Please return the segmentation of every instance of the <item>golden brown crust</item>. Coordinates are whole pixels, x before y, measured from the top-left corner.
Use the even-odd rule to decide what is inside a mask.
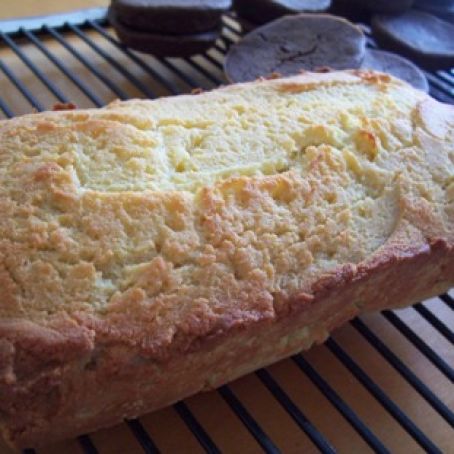
[[[362,311],[395,307],[447,289],[454,283],[454,126],[452,109],[386,75],[368,72],[332,72],[242,84],[195,96],[117,103],[100,110],[46,113],[0,122],[0,346],[0,415],[7,438],[18,446],[35,445],[119,421],[159,407],[235,377],[325,339],[330,330]]]
[[[67,368],[64,361],[47,375],[45,381],[37,383],[30,390],[38,396],[45,395],[45,401],[36,399],[37,407],[22,414],[25,419],[15,418],[11,427],[14,443],[21,446],[36,446],[119,422],[122,417],[134,417],[152,409],[157,409],[197,392],[211,389],[257,368],[264,366],[317,343],[322,343],[333,329],[364,311],[392,308],[406,305],[442,291],[452,284],[454,277],[454,252],[442,240],[431,245],[417,243],[422,239],[410,230],[396,234],[387,247],[378,252],[366,263],[354,270],[350,267],[320,279],[312,294],[295,295],[291,305],[286,305],[286,312],[272,320],[263,320],[248,327],[237,326],[224,333],[198,340],[188,351],[158,363],[119,343],[99,343],[91,356],[75,366]],[[71,390],[67,394],[56,397],[55,389],[62,389],[62,382]],[[412,246],[402,242],[404,238],[416,241]],[[52,382],[52,375],[57,375],[58,379]],[[8,395],[4,395],[5,402],[9,402]],[[61,344],[68,348],[67,342]]]

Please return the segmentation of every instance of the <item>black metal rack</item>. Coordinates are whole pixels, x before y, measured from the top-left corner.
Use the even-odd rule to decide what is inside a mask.
[[[114,98],[126,99],[132,96],[142,96],[150,98],[187,92],[195,88],[210,89],[226,82],[222,72],[223,58],[230,45],[242,36],[243,26],[234,16],[225,17],[223,34],[214,47],[203,55],[182,59],[160,58],[139,54],[124,47],[108,28],[102,12],[97,9],[44,21],[12,22],[0,23],[0,50],[6,50],[12,58],[22,63],[56,102],[68,103],[72,100],[64,89],[30,58],[25,48],[33,47],[59,75],[85,98],[87,105],[100,106]],[[338,341],[330,338],[325,345],[335,360],[340,362],[356,382],[368,392],[416,442],[424,451],[432,453],[442,452],[429,433],[423,431],[370,375],[347,352]],[[451,428],[454,447],[454,409],[432,390],[430,384],[426,383],[385,344],[363,320],[357,319],[350,323],[353,328],[426,402]],[[330,377],[324,377],[302,353],[292,357],[293,362],[375,453],[390,452],[384,443],[330,384]],[[337,449],[306,415],[303,408],[295,402],[267,369],[256,371],[256,377],[311,441],[315,450],[325,453],[334,453]],[[383,323],[389,323],[452,384],[454,383],[454,366],[433,348],[395,311],[385,311],[382,315]],[[257,443],[257,448],[267,453],[279,453],[280,449],[242,402],[229,384],[218,389],[219,394]],[[222,451],[185,402],[179,402],[174,407],[175,411],[196,438],[203,451],[217,453]],[[0,58],[0,72],[31,107],[39,111],[48,107],[16,72],[5,59]],[[442,101],[454,103],[454,70],[448,71],[426,72],[430,84],[431,94]],[[441,320],[426,303],[418,303],[411,309],[422,318],[450,344],[454,344],[454,330]],[[139,420],[131,420],[127,425],[146,453],[160,452],[157,445]],[[99,84],[105,86],[101,94],[89,83],[49,46],[50,42],[56,43],[85,71]],[[6,99],[5,93],[0,93],[0,108],[5,118],[19,114]],[[77,441],[86,454],[98,453],[97,448],[89,436],[80,436]],[[454,293],[439,296],[437,303],[454,312]],[[100,66],[85,52],[71,41],[74,37],[102,62]],[[370,47],[375,45],[368,28],[364,26]],[[29,454],[34,450],[25,450]]]

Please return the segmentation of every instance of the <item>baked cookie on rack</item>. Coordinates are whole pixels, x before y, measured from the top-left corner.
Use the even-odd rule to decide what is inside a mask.
[[[237,44],[232,47],[228,53],[225,61],[224,68],[228,79],[233,82],[242,82],[252,80],[275,73],[286,75],[296,74],[302,70],[314,70],[324,66],[335,69],[359,68],[364,57],[365,49],[365,36],[359,27],[342,18],[325,14],[301,14],[281,18],[258,28],[247,35]]]
[[[222,16],[231,6],[231,0],[113,0],[108,13],[109,20],[121,41],[126,45],[137,50],[154,54],[158,56],[188,56],[208,50],[220,35]]]
[[[381,46],[400,53],[423,66],[434,69],[449,68],[454,66],[454,25],[425,12],[416,10],[410,10],[400,15],[377,15],[372,18],[372,27],[374,35]]]
[[[409,83],[416,88],[427,92],[429,91],[429,87],[427,79],[423,72],[415,65],[410,61],[394,53],[375,49],[367,49],[361,67],[363,69],[370,69],[390,74]]]
[[[234,0],[234,7],[240,16],[257,24],[262,24],[268,22],[285,15],[303,13],[318,13],[327,11],[331,4],[331,0]]]
[[[194,34],[200,32],[206,32],[215,29],[219,26],[221,20],[222,14],[228,10],[231,6],[231,0],[113,0],[111,6],[111,10],[113,10],[120,21],[125,25],[134,29],[154,33],[163,33],[177,35]]]
[[[358,8],[372,12],[376,13],[397,14],[404,12],[410,8],[413,4],[414,0],[336,0],[335,5],[337,7],[341,7],[345,10],[346,9],[354,9]]]

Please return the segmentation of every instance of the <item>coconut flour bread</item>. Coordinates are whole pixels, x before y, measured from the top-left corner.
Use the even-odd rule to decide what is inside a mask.
[[[32,446],[94,430],[169,404],[194,393],[211,388],[326,339],[332,329],[362,312],[406,305],[454,285],[454,109],[387,75],[364,71],[314,74],[235,85],[208,93],[147,101],[116,102],[103,109],[35,114],[0,122],[0,414],[4,437],[15,446]]]

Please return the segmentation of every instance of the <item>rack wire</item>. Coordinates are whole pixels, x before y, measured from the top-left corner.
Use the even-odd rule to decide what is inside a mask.
[[[330,338],[325,345],[303,354],[298,354],[277,366],[259,370],[249,378],[266,398],[274,404],[271,419],[276,426],[286,417],[293,422],[291,435],[305,442],[283,446],[283,439],[278,437],[267,419],[254,408],[240,386],[224,385],[211,395],[210,399],[217,395],[223,403],[244,432],[252,441],[243,452],[301,452],[304,446],[306,452],[335,453],[342,445],[311,405],[307,393],[317,394],[322,407],[331,406],[334,420],[345,428],[353,441],[355,433],[357,446],[379,453],[389,453],[396,447],[368,412],[357,403],[363,397],[369,399],[371,412],[385,413],[390,428],[402,437],[402,452],[414,452],[419,449],[431,453],[441,453],[451,446],[454,450],[454,356],[452,352],[454,341],[454,293],[450,292],[402,311],[390,311],[353,320],[346,329]],[[223,33],[212,49],[202,55],[183,59],[163,58],[140,54],[124,47],[109,28],[102,11],[95,9],[44,20],[0,22],[0,117],[7,118],[33,110],[40,111],[50,107],[53,102],[66,103],[76,101],[82,107],[99,107],[116,98],[146,97],[151,98],[188,92],[196,88],[211,89],[226,82],[222,70],[223,59],[228,48],[240,38],[246,26],[233,15],[225,16]],[[228,451],[225,442],[206,417],[199,417],[190,399],[173,405],[173,411],[179,419],[181,431],[193,437],[192,449],[187,444],[188,452],[218,453]],[[145,454],[166,450],[154,436],[156,425],[145,424],[143,418],[126,422],[125,426]],[[454,70],[426,72],[432,96],[445,102],[454,103]],[[416,413],[408,401],[402,402],[384,378],[376,379],[373,366],[361,359],[369,355],[407,390],[406,395],[421,402]],[[77,438],[78,453],[94,454],[103,451],[95,435],[85,435]],[[430,430],[433,426],[422,423],[421,410],[443,428],[437,431]],[[290,376],[298,378],[290,382],[282,379],[280,368],[290,369],[294,365]],[[336,379],[344,375],[351,388],[340,389]],[[336,364],[338,376],[324,371],[328,362]],[[370,47],[376,47],[368,27],[363,26]],[[356,349],[344,341],[345,336],[355,340]],[[366,349],[366,353],[356,359],[358,349]],[[429,379],[427,370],[436,378],[436,382]],[[33,454],[35,450],[25,450],[24,454]],[[256,404],[261,397],[252,396]]]

